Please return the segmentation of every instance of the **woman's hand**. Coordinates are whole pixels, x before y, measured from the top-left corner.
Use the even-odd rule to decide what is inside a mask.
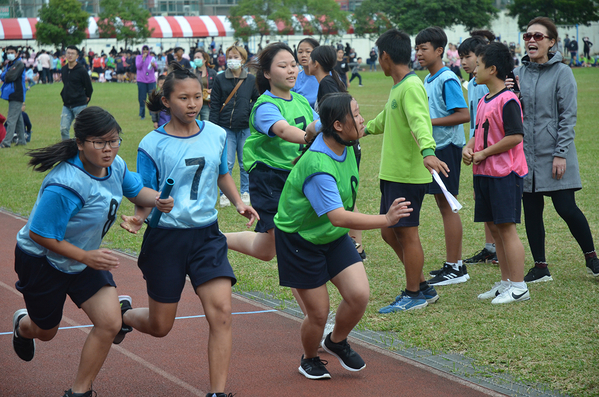
[[[166,199],[160,199],[160,198],[159,194],[156,198],[156,202],[155,205],[157,209],[161,212],[166,213],[168,213],[173,209],[174,205],[174,201],[173,197],[170,196]]]
[[[122,215],[123,222],[120,224],[121,228],[122,228],[133,234],[137,234],[143,225],[144,221],[143,220],[140,216],[130,216]]]
[[[242,203],[236,207],[236,209],[240,215],[244,216],[245,217],[249,220],[246,224],[247,227],[249,227],[253,224],[255,220],[259,220],[260,218],[258,214],[254,208],[250,206],[246,205]]]
[[[413,210],[414,209],[407,206],[411,204],[411,202],[407,201],[402,197],[399,198],[395,199],[388,211],[385,215],[387,220],[387,225],[392,226],[396,224],[401,218],[408,217]]]
[[[553,159],[552,170],[552,176],[554,179],[561,180],[564,175],[566,171],[566,166],[567,166],[565,158],[558,157],[554,157]]]
[[[118,257],[113,254],[112,251],[105,249],[99,249],[97,250],[87,251],[82,262],[86,265],[96,270],[104,270],[109,271],[118,267],[119,263]]]

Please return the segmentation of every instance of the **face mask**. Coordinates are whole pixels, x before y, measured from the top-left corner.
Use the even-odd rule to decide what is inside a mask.
[[[195,58],[197,59],[194,59],[194,63],[196,67],[201,68],[203,65],[203,59],[199,58]]]
[[[11,54],[7,54],[7,60],[11,61],[15,60],[16,56],[16,54],[10,53]]]
[[[227,59],[227,64],[228,68],[233,69],[231,70],[236,70],[240,68],[241,68],[241,60],[237,59],[229,59],[228,61]]]

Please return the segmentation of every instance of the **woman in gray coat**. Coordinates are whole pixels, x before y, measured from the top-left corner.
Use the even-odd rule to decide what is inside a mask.
[[[520,85],[524,128],[524,150],[529,170],[524,182],[523,206],[524,210],[527,236],[535,264],[524,278],[526,282],[552,281],[545,257],[545,232],[543,220],[544,196],[551,197],[555,210],[566,223],[584,253],[588,271],[595,276],[599,276],[599,260],[596,255],[592,236],[587,220],[575,202],[575,191],[582,188],[574,139],[577,114],[577,86],[571,69],[563,63],[561,53],[551,51],[558,39],[557,28],[551,19],[543,17],[537,17],[530,21],[523,37],[527,54],[522,60],[522,66],[514,71]]]

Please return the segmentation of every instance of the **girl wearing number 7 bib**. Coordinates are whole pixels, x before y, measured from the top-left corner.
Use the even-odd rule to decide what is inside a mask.
[[[202,106],[202,85],[195,74],[177,64],[173,64],[160,92],[150,95],[148,106],[151,111],[166,110],[172,118],[168,123],[145,136],[139,144],[137,166],[146,187],[163,187],[169,177],[175,181],[170,195],[176,198],[173,210],[168,214],[162,214],[156,228],[148,227],[145,232],[138,262],[147,284],[149,307],[131,309],[131,298],[121,300],[124,325],[157,337],[166,336],[173,326],[180,297],[188,275],[202,304],[209,325],[208,348],[208,362],[210,381],[210,396],[224,396],[232,345],[231,322],[231,288],[236,279],[227,257],[226,239],[219,230],[215,206],[218,196],[217,185],[236,207],[239,213],[249,219],[248,227],[258,218],[255,210],[243,203],[232,178],[228,172],[225,130],[207,121],[195,120]],[[125,217],[133,227],[131,231],[139,230],[151,211],[137,207],[135,217]]]
[[[165,213],[173,208],[173,198],[159,200],[157,191],[143,187],[140,176],[128,171],[126,163],[117,154],[122,141],[120,137],[121,129],[112,115],[98,107],[87,107],[75,118],[75,138],[27,153],[32,157],[29,163],[35,171],[43,172],[52,169],[44,179],[27,224],[18,232],[15,253],[15,268],[19,279],[15,286],[23,295],[27,309],[17,310],[13,317],[13,347],[18,356],[25,361],[33,360],[35,352],[35,339],[49,341],[56,336],[61,319],[66,296],[85,312],[94,325],[84,344],[77,374],[71,388],[65,392],[64,397],[80,396],[92,397],[92,382],[100,370],[115,338],[121,329],[121,319],[116,286],[110,271],[118,267],[120,259],[107,249],[100,249],[101,241],[116,219],[117,210],[124,196],[137,205],[145,207],[156,207]]]

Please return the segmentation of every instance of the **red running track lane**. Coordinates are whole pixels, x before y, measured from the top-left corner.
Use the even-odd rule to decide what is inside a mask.
[[[250,312],[233,316],[233,351],[226,392],[233,392],[237,397],[272,396],[467,396],[500,396],[500,394],[355,339],[349,340],[368,364],[361,372],[350,372],[343,369],[335,358],[322,351],[320,356],[329,362],[328,368],[333,379],[317,381],[307,379],[297,372],[302,351],[299,335],[300,320],[238,296],[233,295],[233,312]],[[99,397],[126,396],[205,396],[209,387],[206,345],[208,332],[207,321],[203,318],[177,319],[169,336],[159,339],[135,331],[129,334],[121,344],[113,347],[94,384]],[[0,396],[61,396],[64,390],[70,388],[76,372],[81,348],[90,328],[61,329],[55,338],[48,342],[36,341],[36,357],[30,362],[21,361],[13,352],[11,334],[0,334]],[[12,316],[15,310],[24,307],[22,296],[15,288],[14,258],[15,236],[26,221],[0,211],[0,333],[12,332]],[[120,294],[132,295],[134,306],[147,305],[145,283],[133,257],[120,254],[122,264],[113,274]],[[186,286],[177,312],[180,317],[202,315],[202,306],[190,286]],[[77,326],[91,324],[85,313],[67,299],[61,326]]]

